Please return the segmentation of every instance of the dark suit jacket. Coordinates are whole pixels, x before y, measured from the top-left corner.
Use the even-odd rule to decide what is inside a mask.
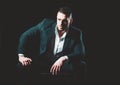
[[[52,63],[60,57],[64,55],[67,55],[69,58],[69,62],[77,62],[79,63],[83,61],[84,60],[85,50],[82,38],[82,34],[81,30],[72,26],[70,26],[69,31],[66,37],[63,49],[63,51],[55,55],[53,55],[54,43],[55,37],[54,39],[55,35],[55,30],[56,22],[53,20],[48,19],[44,19],[43,21],[37,24],[37,25],[32,27],[23,33],[20,38],[18,48],[18,53],[21,53],[28,57],[30,57],[34,60],[39,61],[41,59],[43,59],[42,62],[45,58],[46,60],[48,59],[49,61],[53,60]],[[46,62],[48,62],[47,60]]]

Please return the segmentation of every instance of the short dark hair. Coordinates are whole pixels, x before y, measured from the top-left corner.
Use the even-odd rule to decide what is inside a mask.
[[[72,11],[69,7],[65,6],[64,7],[60,7],[58,11],[59,12],[64,13],[68,18],[72,13]]]

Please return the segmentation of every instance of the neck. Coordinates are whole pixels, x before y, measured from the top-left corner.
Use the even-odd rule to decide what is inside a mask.
[[[59,36],[60,37],[67,31],[65,30],[58,30]]]

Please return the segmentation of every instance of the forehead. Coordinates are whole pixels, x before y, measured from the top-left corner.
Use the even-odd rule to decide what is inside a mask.
[[[57,18],[64,19],[66,19],[67,18],[65,14],[60,12],[57,13]]]

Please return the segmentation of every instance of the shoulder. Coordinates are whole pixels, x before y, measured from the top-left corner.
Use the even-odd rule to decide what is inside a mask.
[[[42,28],[46,28],[54,24],[55,22],[56,21],[48,18],[45,18],[39,22],[37,22],[39,23],[35,25],[29,28],[29,29],[22,33],[24,34],[22,34],[23,36],[30,35],[34,35],[39,34],[40,31],[44,29]]]
[[[55,23],[55,20],[48,18],[44,18],[43,20],[39,22],[37,26],[39,27],[43,26],[47,26],[51,25]]]
[[[44,22],[55,22],[55,20],[49,18],[45,18],[41,21]]]
[[[48,18],[44,18],[43,20],[36,25],[37,28],[40,32],[45,30],[49,28],[54,26],[56,23],[56,21],[52,19]]]
[[[74,26],[70,26],[70,30],[74,33],[77,34],[81,34],[82,32],[83,31],[79,28]]]
[[[83,36],[82,31],[80,28],[73,26],[71,26],[69,31],[69,35],[74,39],[77,40],[77,41],[82,39],[82,34]]]

